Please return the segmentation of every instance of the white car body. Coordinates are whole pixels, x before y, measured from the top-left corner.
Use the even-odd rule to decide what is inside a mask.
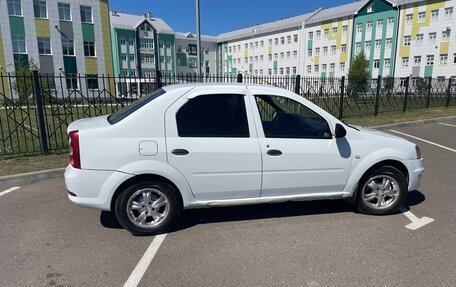
[[[406,173],[409,191],[417,189],[424,169],[422,160],[414,144],[404,139],[374,130],[350,128],[325,111],[299,95],[276,87],[240,84],[185,84],[164,87],[165,93],[115,124],[110,124],[105,116],[79,120],[69,125],[68,132],[78,130],[81,168],[67,167],[65,177],[66,187],[73,195],[68,196],[71,201],[79,205],[111,211],[116,192],[124,182],[146,175],[152,175],[169,180],[181,194],[183,207],[188,208],[223,205],[234,205],[297,200],[331,199],[352,197],[362,176],[374,165],[388,161]],[[232,93],[244,95],[250,138],[207,138],[179,137],[176,125],[176,112],[190,99],[206,94],[223,94]],[[258,94],[275,95],[291,99],[311,109],[326,120],[333,135],[330,139],[298,139],[265,137],[254,95]],[[346,137],[335,138],[335,124],[342,124],[346,130]],[[171,150],[183,148],[191,152],[187,156],[172,155]],[[281,156],[269,156],[266,152],[269,148],[282,151]]]

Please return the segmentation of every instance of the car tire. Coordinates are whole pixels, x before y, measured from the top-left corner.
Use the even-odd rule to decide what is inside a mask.
[[[176,189],[171,185],[165,182],[157,181],[142,181],[128,187],[120,193],[115,202],[115,213],[120,225],[134,235],[155,235],[165,233],[170,229],[177,219],[182,209],[182,203]]]
[[[397,169],[391,166],[383,166],[364,176],[359,183],[356,201],[356,207],[361,213],[375,215],[382,215],[394,213],[396,211],[405,203],[408,193],[408,186],[405,176]]]

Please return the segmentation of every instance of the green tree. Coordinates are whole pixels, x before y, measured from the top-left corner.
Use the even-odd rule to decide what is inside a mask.
[[[383,77],[383,82],[384,92],[386,93],[387,97],[390,97],[394,89],[395,85],[395,78],[389,75],[384,78]]]
[[[369,71],[369,62],[365,56],[364,52],[360,52],[354,58],[349,70],[348,76],[349,82],[348,91],[348,95],[351,97],[356,98],[359,94],[364,93],[367,91],[370,74]]]
[[[425,79],[421,77],[415,79],[415,93],[418,95],[425,95],[427,91],[427,83]]]
[[[15,61],[15,66],[16,70],[14,74],[15,79],[13,80],[12,85],[13,90],[18,94],[20,102],[21,101],[29,97],[33,93],[34,89],[33,82],[32,71],[36,70],[40,72],[39,68],[32,58],[28,62],[22,58],[17,58]],[[48,91],[49,89],[48,81],[40,77],[40,88],[44,91]]]

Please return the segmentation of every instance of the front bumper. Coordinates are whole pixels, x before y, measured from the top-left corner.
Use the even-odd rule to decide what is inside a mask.
[[[124,181],[133,176],[133,175],[115,171],[75,169],[70,164],[66,169],[64,177],[67,190],[76,195],[76,196],[68,194],[68,198],[77,205],[109,211],[111,208],[111,200],[115,191]]]
[[[408,191],[412,191],[418,189],[423,172],[424,172],[423,159],[421,158],[422,159],[417,159],[404,161],[409,173],[409,180]]]

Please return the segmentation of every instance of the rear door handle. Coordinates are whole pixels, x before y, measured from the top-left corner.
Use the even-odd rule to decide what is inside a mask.
[[[185,149],[174,149],[173,151],[172,149],[172,154],[181,156],[184,155],[188,155],[189,153],[189,151]]]
[[[268,155],[273,156],[278,156],[282,155],[282,152],[279,150],[271,149],[273,150],[268,150],[267,153]]]

